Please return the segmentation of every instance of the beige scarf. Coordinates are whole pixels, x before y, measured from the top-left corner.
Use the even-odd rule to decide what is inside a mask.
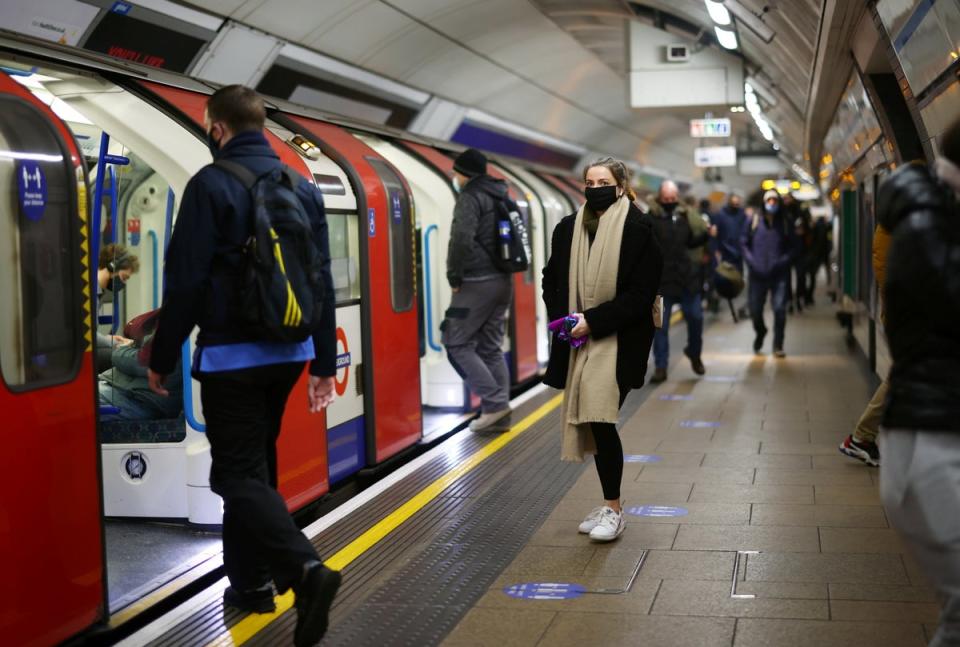
[[[619,390],[616,378],[617,335],[613,334],[599,340],[591,339],[578,349],[571,349],[562,410],[564,425],[562,444],[562,461],[582,462],[585,455],[597,453],[590,427],[591,422],[617,423],[619,413]],[[600,219],[594,242],[591,247],[584,221],[585,205],[581,207],[576,217],[570,257],[568,302],[576,306],[579,313],[615,298],[623,230],[630,203],[629,198],[621,197]]]

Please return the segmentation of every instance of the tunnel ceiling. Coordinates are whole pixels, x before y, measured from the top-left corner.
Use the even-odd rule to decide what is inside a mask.
[[[635,159],[642,164],[696,178],[699,174],[692,162],[695,143],[688,135],[688,119],[704,115],[704,109],[631,110],[626,74],[628,19],[655,21],[657,12],[668,12],[665,29],[693,40],[699,26],[709,39],[713,27],[702,0],[645,0],[641,4],[619,0],[324,0],[203,0],[193,4],[436,95],[589,148]],[[740,0],[757,14],[767,7],[763,19],[777,34],[768,45],[742,25],[737,28],[748,73],[756,75],[774,91],[777,104],[765,110],[770,121],[781,129],[780,141],[792,154],[802,153],[803,129],[820,22],[822,0]],[[748,115],[723,113],[733,118],[735,135],[753,128]]]

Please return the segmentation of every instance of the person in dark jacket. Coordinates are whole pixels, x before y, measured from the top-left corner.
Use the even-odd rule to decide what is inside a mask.
[[[579,526],[579,531],[598,541],[612,541],[622,534],[625,524],[620,498],[624,451],[615,425],[620,407],[631,389],[642,387],[654,331],[653,308],[663,264],[659,243],[634,202],[627,169],[623,162],[608,157],[598,160],[585,169],[585,203],[576,214],[565,217],[553,231],[551,256],[543,271],[543,296],[550,322],[573,314],[578,322],[571,332],[573,338],[587,338],[587,342],[577,350],[558,338],[553,342],[544,383],[565,391],[562,418],[563,428],[563,460],[582,461],[584,456],[593,453],[605,503],[593,510]]]
[[[902,536],[922,570],[938,590],[943,601],[939,626],[929,645],[940,647],[960,645],[960,438],[960,241],[960,121],[956,121],[941,138],[940,147],[943,156],[934,163],[935,174],[918,164],[901,167],[882,186],[877,199],[879,222],[892,233],[884,294],[886,298],[886,332],[892,359],[887,402],[878,439],[884,464],[880,472],[880,493],[889,521]]]
[[[497,237],[498,203],[509,199],[506,182],[487,176],[487,158],[476,149],[468,149],[457,157],[454,164],[453,186],[459,192],[454,210],[447,260],[447,276],[453,295],[441,327],[441,340],[446,348],[449,360],[468,386],[481,399],[481,416],[470,424],[470,430],[477,431],[488,430],[504,423],[504,418],[510,414],[509,395],[510,375],[502,350],[507,314],[512,298],[512,276],[499,270],[493,260],[499,244]]]
[[[794,227],[794,243],[796,247],[793,254],[793,280],[788,311],[792,314],[795,310],[801,314],[805,305],[813,305],[807,280],[810,250],[812,246],[812,220],[809,210],[796,200],[792,193],[788,192],[782,197],[782,203],[785,214]]]
[[[315,645],[326,630],[329,609],[340,582],[340,574],[323,566],[315,549],[291,519],[284,499],[277,491],[276,443],[287,398],[309,361],[308,399],[311,412],[319,412],[333,400],[336,350],[334,297],[326,222],[321,192],[310,182],[300,181],[295,191],[313,228],[313,241],[322,260],[321,276],[325,292],[320,326],[303,342],[264,341],[259,334],[238,330],[236,320],[244,263],[242,247],[252,233],[252,199],[243,182],[225,169],[213,165],[202,168],[186,185],[165,261],[164,297],[150,362],[150,389],[167,396],[162,379],[174,370],[182,346],[196,325],[200,328],[191,372],[201,383],[201,397],[212,461],[210,485],[224,500],[223,528],[224,564],[230,583],[224,594],[224,605],[261,613],[274,610],[274,585],[280,593],[293,588],[296,598],[297,621],[294,639],[296,645]],[[219,89],[207,101],[205,120],[208,143],[215,159],[238,163],[259,177],[283,167],[263,134],[266,113],[263,101],[253,90],[236,84]]]
[[[750,271],[748,288],[751,315],[756,335],[753,346],[755,352],[760,354],[767,331],[763,316],[763,312],[768,293],[771,297],[774,314],[774,336],[773,343],[774,355],[779,358],[785,357],[784,344],[786,316],[791,266],[796,247],[792,226],[783,212],[781,197],[775,190],[768,190],[764,195],[763,214],[756,214],[743,232],[741,242],[744,258]]]
[[[690,361],[693,371],[699,376],[706,372],[701,358],[703,321],[702,298],[702,275],[699,267],[692,263],[691,251],[702,247],[717,229],[704,225],[697,234],[692,229],[686,208],[678,204],[678,187],[673,181],[664,181],[660,187],[657,200],[651,207],[650,213],[644,215],[644,219],[658,238],[664,261],[660,290],[664,302],[662,327],[656,330],[653,345],[655,368],[651,383],[659,383],[666,380],[669,361],[669,324],[670,314],[674,305],[679,305],[686,321],[688,342],[683,351]]]

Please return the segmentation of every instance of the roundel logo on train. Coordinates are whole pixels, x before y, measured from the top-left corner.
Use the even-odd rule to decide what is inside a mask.
[[[336,332],[337,342],[337,350],[336,365],[337,373],[335,377],[335,390],[338,396],[342,396],[345,394],[349,378],[349,369],[352,362],[346,333],[342,328],[338,327]]]

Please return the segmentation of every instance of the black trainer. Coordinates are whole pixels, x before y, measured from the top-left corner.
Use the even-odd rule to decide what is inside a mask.
[[[705,375],[705,367],[700,357],[694,357],[691,355],[688,347],[683,348],[683,354],[690,360],[691,366],[695,374],[700,375]]]
[[[756,354],[760,353],[763,346],[763,343],[768,330],[764,329],[756,333],[755,339],[753,345],[753,349]]]
[[[273,613],[276,609],[274,597],[274,590],[272,585],[268,584],[256,589],[241,591],[229,586],[224,590],[223,603],[225,607],[231,607],[249,613]]]
[[[297,613],[297,621],[294,637],[295,647],[311,647],[321,640],[328,628],[329,611],[341,582],[341,574],[326,567],[318,561],[307,567],[302,583],[295,588],[295,606]]]

